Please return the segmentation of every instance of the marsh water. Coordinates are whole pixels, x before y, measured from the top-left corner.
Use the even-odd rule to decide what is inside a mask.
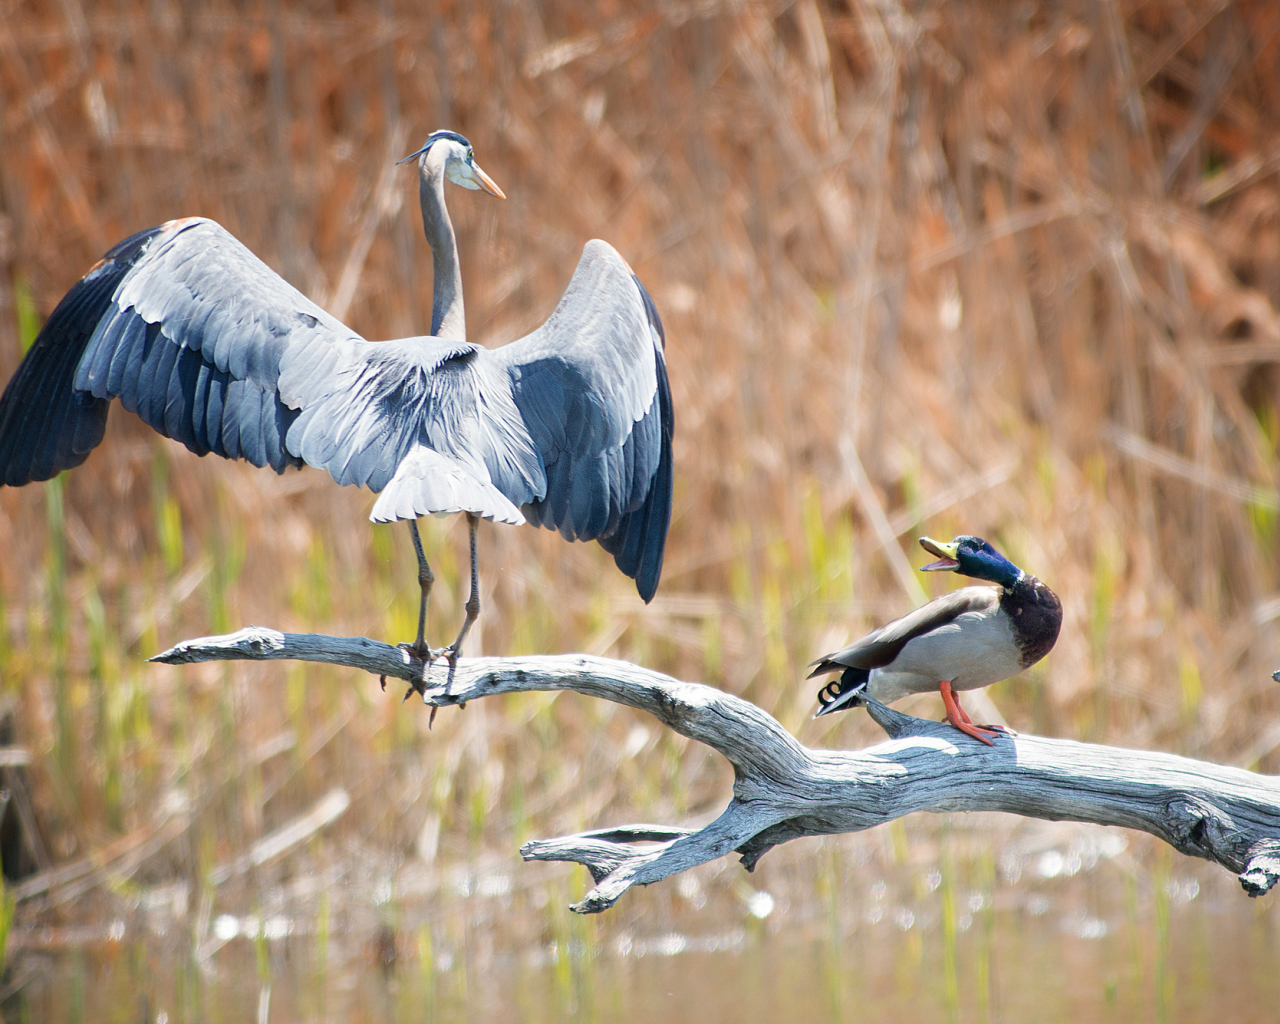
[[[823,1020],[1274,1021],[1280,1013],[1280,919],[1273,896],[1249,900],[1232,875],[1129,832],[984,815],[918,817],[859,836],[796,843],[768,855],[753,875],[728,859],[625,896],[613,910],[595,918],[570,915],[565,906],[586,891],[586,870],[483,853],[464,865],[388,864],[359,856],[300,875],[258,879],[243,913],[172,885],[103,897],[100,920],[12,934],[5,1020],[89,1022],[272,1021],[819,1021]]]

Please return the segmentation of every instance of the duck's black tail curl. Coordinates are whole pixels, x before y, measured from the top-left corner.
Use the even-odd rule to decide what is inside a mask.
[[[815,717],[861,705],[862,701],[854,692],[864,689],[869,679],[869,669],[846,668],[838,678],[828,683],[818,691],[817,698],[821,708],[816,712]]]

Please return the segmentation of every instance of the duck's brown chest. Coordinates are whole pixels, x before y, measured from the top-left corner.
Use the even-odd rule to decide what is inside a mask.
[[[1000,601],[1002,610],[1008,617],[1013,626],[1013,634],[1021,652],[1021,666],[1025,669],[1042,659],[1054,646],[1060,630],[1062,618],[1062,604],[1055,593],[1035,577],[1026,576],[1012,587],[1003,590]]]

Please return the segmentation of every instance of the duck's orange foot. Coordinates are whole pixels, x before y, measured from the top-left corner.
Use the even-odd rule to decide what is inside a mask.
[[[961,723],[948,720],[949,723],[962,732],[989,746],[994,746],[994,739],[998,737],[1000,733],[969,723]]]
[[[949,681],[940,681],[939,688],[947,713],[947,721],[955,728],[989,746],[994,746],[994,740],[1000,733],[995,730],[1008,731],[998,726],[976,726],[960,706],[957,698],[953,692]]]

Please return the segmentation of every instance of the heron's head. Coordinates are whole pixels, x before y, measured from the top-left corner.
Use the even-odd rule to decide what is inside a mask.
[[[1011,586],[1023,577],[1024,573],[983,539],[969,535],[960,535],[948,543],[942,543],[923,536],[919,541],[925,550],[937,556],[940,560],[921,567],[921,571],[953,571],[961,575],[993,582],[1007,587]]]
[[[461,134],[446,130],[440,130],[429,135],[423,147],[397,163],[404,163],[417,158],[421,168],[425,169],[428,159],[437,166],[442,165],[445,176],[453,183],[470,190],[483,190],[496,197],[505,199],[505,195],[495,182],[475,162],[471,143]]]

